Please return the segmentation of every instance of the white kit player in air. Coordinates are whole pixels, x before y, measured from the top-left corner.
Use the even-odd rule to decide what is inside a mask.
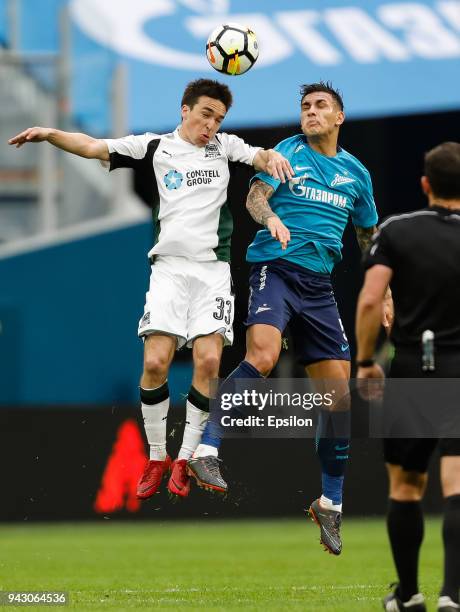
[[[30,128],[9,140],[9,144],[19,147],[25,143],[46,141],[68,152],[103,162],[111,170],[122,167],[135,168],[144,173],[154,186],[153,206],[155,229],[155,243],[149,253],[152,269],[143,316],[140,321],[138,333],[144,340],[144,366],[140,384],[140,394],[146,434],[150,449],[150,457],[138,485],[137,496],[142,499],[150,497],[157,491],[164,476],[171,472],[167,488],[172,493],[186,498],[191,484],[186,472],[186,463],[198,445],[209,415],[210,380],[218,378],[222,347],[232,343],[233,303],[229,262],[232,218],[226,202],[229,179],[229,162],[245,163],[282,181],[289,180],[294,174],[289,162],[277,152],[250,146],[237,136],[217,132],[233,102],[229,87],[216,81],[200,79],[188,84],[182,97],[181,110],[182,122],[174,132],[161,135],[150,133],[117,139],[95,139],[86,135],[39,127]],[[168,371],[176,350],[185,345],[192,348],[194,370],[186,407],[186,422],[181,449],[176,460],[172,461],[166,451],[166,419],[169,406]]]

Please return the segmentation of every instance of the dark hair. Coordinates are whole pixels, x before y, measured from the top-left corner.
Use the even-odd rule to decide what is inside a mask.
[[[344,109],[343,101],[341,93],[333,87],[331,82],[327,81],[320,81],[320,82],[308,84],[304,84],[300,86],[301,102],[305,96],[311,93],[318,92],[324,92],[330,94],[339,107],[342,112]]]
[[[456,199],[460,198],[460,143],[452,142],[445,142],[432,149],[425,154],[424,172],[430,183],[433,195],[443,199]]]
[[[190,82],[186,87],[182,98],[181,105],[187,105],[192,109],[197,102],[200,96],[206,96],[221,101],[225,106],[227,111],[229,110],[233,102],[232,94],[228,86],[217,81],[208,79],[198,79]]]

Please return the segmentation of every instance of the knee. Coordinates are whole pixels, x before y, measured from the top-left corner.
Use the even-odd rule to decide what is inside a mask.
[[[219,373],[220,361],[220,356],[216,353],[212,352],[208,352],[201,355],[196,356],[194,365],[195,371],[198,376],[203,379],[211,380],[217,378]]]
[[[159,353],[151,353],[145,356],[144,363],[144,374],[152,377],[159,378],[165,378],[166,380],[168,370],[169,362],[167,358]]]
[[[399,480],[390,484],[390,497],[397,501],[421,501],[424,494],[426,481],[421,474],[418,478],[414,478],[410,480]]]
[[[276,365],[278,360],[278,351],[274,351],[269,349],[261,349],[263,350],[251,349],[246,355],[245,360],[255,367],[263,376],[268,376],[273,369]]]

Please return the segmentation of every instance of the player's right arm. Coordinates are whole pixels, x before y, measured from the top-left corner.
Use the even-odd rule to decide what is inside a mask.
[[[67,152],[89,159],[97,159],[103,161],[109,161],[110,158],[107,143],[103,140],[94,138],[82,133],[71,133],[51,128],[37,127],[33,127],[27,129],[19,134],[8,140],[8,144],[15,145],[17,149],[24,144],[31,142],[36,143],[45,141]]]
[[[278,216],[274,213],[270,206],[268,201],[274,192],[274,188],[263,181],[256,179],[252,184],[246,202],[246,207],[252,217],[256,222],[265,226],[270,232],[273,238],[279,241],[283,250],[285,250],[290,239],[290,233],[288,229],[282,222]]]

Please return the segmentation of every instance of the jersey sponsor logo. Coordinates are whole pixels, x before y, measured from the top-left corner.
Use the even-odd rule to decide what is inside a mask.
[[[302,197],[309,200],[331,204],[336,207],[341,208],[347,208],[348,198],[345,196],[330,192],[326,190],[305,185],[306,177],[295,177],[289,181],[289,188],[292,194],[298,197]]]
[[[209,184],[216,178],[220,178],[220,174],[218,170],[194,170],[186,173],[186,182],[187,186],[193,186],[198,185]]]
[[[183,179],[183,175],[175,169],[171,169],[164,177],[164,181],[165,185],[168,190],[173,190],[178,189],[181,187]]]
[[[355,179],[347,176],[343,176],[337,173],[331,183],[332,188],[333,187],[337,185],[345,184],[355,182]]]
[[[217,145],[213,143],[205,145],[205,158],[212,159],[216,159],[214,158],[220,157],[220,153],[219,149]]]

